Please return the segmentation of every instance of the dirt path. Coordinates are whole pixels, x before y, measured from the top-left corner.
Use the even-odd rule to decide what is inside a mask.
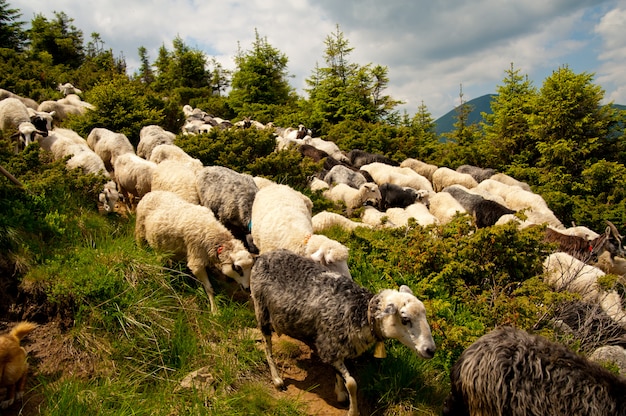
[[[26,394],[22,403],[17,403],[0,412],[1,416],[32,416],[40,414],[39,407],[44,400],[43,393],[35,390],[37,376],[44,375],[49,379],[60,378],[65,375],[85,377],[95,373],[96,364],[88,354],[74,347],[73,343],[69,336],[62,331],[58,323],[50,322],[38,327],[22,341],[22,346],[27,350],[30,368]],[[306,405],[308,414],[318,416],[342,416],[346,414],[347,403],[338,403],[334,392],[335,372],[331,367],[324,364],[317,358],[305,344],[288,337],[275,337],[274,346],[276,361],[286,386],[286,391],[276,391],[277,398],[283,395],[293,398]],[[0,320],[0,334],[7,331],[15,324]],[[360,403],[361,414],[370,414],[363,399]],[[4,389],[0,389],[0,397],[4,397]],[[267,384],[271,384],[267,369]],[[258,346],[262,348],[260,341]]]

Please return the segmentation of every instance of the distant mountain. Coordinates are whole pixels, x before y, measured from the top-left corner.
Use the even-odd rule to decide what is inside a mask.
[[[491,114],[491,100],[498,95],[495,94],[487,94],[471,100],[465,104],[472,106],[472,110],[469,115],[468,120],[469,124],[478,123],[484,121],[481,113]],[[457,121],[457,111],[458,107],[455,108],[436,120],[435,123],[437,136],[439,137],[444,133],[450,132],[454,130],[454,125]],[[626,105],[613,104],[613,107],[619,110],[626,110]]]
[[[490,102],[497,94],[487,94],[471,100],[465,103],[471,106],[472,110],[469,115],[468,120],[469,124],[478,123],[484,120],[481,115],[482,111],[490,115],[491,111]],[[436,132],[439,137],[440,135],[454,130],[454,125],[457,121],[457,111],[458,107],[455,108],[439,118],[435,121],[436,125]]]

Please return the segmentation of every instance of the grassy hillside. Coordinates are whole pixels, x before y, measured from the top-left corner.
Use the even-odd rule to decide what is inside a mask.
[[[134,215],[124,211],[105,217],[98,212],[95,191],[103,179],[66,171],[61,162],[53,162],[36,144],[17,156],[5,156],[6,165],[26,186],[21,190],[2,178],[3,206],[3,236],[21,272],[2,269],[5,288],[2,313],[7,320],[30,319],[42,324],[27,340],[32,370],[26,404],[20,415],[136,414],[295,415],[344,412],[332,393],[333,370],[319,363],[301,344],[286,338],[277,343],[277,359],[291,389],[281,394],[272,387],[248,295],[214,272],[210,276],[217,293],[219,313],[212,316],[203,287],[195,280],[184,264],[134,242]],[[556,332],[550,320],[573,310],[580,315],[598,310],[592,306],[569,302],[576,296],[553,292],[541,280],[541,264],[549,250],[539,229],[518,230],[512,224],[476,230],[469,216],[462,215],[449,224],[423,228],[413,223],[405,228],[373,230],[362,228],[349,232],[334,228],[324,233],[350,247],[349,264],[354,280],[374,292],[406,283],[425,304],[438,351],[432,360],[420,359],[396,341],[387,341],[388,358],[376,360],[370,351],[350,364],[358,383],[362,413],[388,415],[439,414],[447,392],[449,368],[467,345],[497,325],[516,325],[558,339],[583,352],[590,351],[602,341],[597,335],[573,336]],[[249,165],[252,173],[272,170],[271,178],[293,186],[308,194],[314,202],[314,213],[328,208],[342,213],[343,208],[302,187],[302,173],[313,167],[292,150],[275,154],[268,150]],[[232,143],[203,150],[197,145],[209,137],[179,137],[177,141],[188,153],[219,160],[240,160],[231,150],[253,142],[263,143],[263,133],[212,133],[212,143]],[[192,389],[180,385],[193,370],[211,374]]]

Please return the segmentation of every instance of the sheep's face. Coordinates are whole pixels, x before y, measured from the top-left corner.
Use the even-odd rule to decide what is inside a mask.
[[[425,308],[422,302],[415,297],[407,286],[402,286],[399,291],[391,290],[386,290],[380,293],[380,307],[375,317],[381,333],[386,338],[393,338],[398,340],[406,346],[424,358],[432,358],[436,349],[429,325],[427,321]]]
[[[235,280],[241,286],[245,289],[248,289],[250,285],[250,279],[251,269],[254,263],[254,258],[251,253],[244,249],[227,254],[227,259],[221,261],[221,272],[225,275]]]
[[[369,202],[375,204],[373,205],[378,205],[380,202],[382,198],[381,193],[378,186],[375,184],[366,183],[363,186],[366,190],[364,201],[365,202]]]

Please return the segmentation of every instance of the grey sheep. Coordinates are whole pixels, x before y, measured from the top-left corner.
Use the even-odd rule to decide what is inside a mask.
[[[251,295],[259,328],[263,334],[266,356],[274,385],[279,388],[285,388],[273,358],[271,333],[284,334],[304,342],[314,350],[323,362],[333,366],[338,373],[335,391],[340,402],[349,398],[350,405],[348,415],[358,416],[357,384],[346,367],[344,360],[358,357],[375,344],[381,347],[385,339],[397,339],[415,353],[425,358],[433,358],[435,345],[427,319],[424,305],[407,286],[401,286],[399,290],[386,289],[374,294],[343,275],[330,271],[312,260],[286,250],[279,250],[263,254],[257,258],[251,273]]]
[[[208,166],[199,170],[196,175],[196,188],[201,205],[205,206],[212,210],[216,217],[238,238],[245,242],[251,250],[256,252],[251,235],[251,217],[252,207],[258,188],[252,177],[247,174],[243,174],[222,166]]]
[[[470,165],[460,165],[456,170],[457,172],[469,174],[479,183],[486,179],[487,179],[494,175],[497,172],[491,168],[481,168],[476,166]]]
[[[186,202],[173,193],[165,191],[153,191],[144,196],[137,206],[135,232],[135,238],[138,244],[147,241],[150,246],[156,250],[166,251],[186,260],[187,265],[194,275],[203,285],[209,298],[212,313],[217,311],[214,296],[214,291],[210,283],[206,269],[210,266],[233,279],[243,287],[248,289],[250,282],[250,272],[254,260],[253,255],[246,250],[242,242],[237,239],[219,222],[208,208]]]
[[[464,351],[450,371],[451,391],[444,405],[443,415],[448,416],[460,415],[483,416],[503,415],[516,416],[573,415],[598,416],[626,416],[626,379],[613,374],[599,365],[559,344],[516,328],[504,327],[496,329],[480,338]]]
[[[477,228],[483,228],[489,226],[493,226],[503,215],[512,214],[516,212],[497,202],[483,197],[483,196],[471,193],[464,187],[460,185],[453,185],[445,188],[441,191],[450,193],[461,205],[469,213],[475,218]]]

